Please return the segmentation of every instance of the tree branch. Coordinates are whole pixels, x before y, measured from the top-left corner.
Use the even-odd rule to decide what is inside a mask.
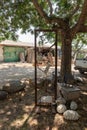
[[[46,22],[49,23],[50,22],[49,18],[46,13],[45,13],[41,7],[38,3],[37,0],[32,0],[33,3],[36,9],[40,15],[41,17],[45,18]]]
[[[87,27],[85,26],[84,25],[85,21],[86,23],[87,17],[87,0],[85,0],[83,6],[82,11],[76,25],[71,29],[72,37],[75,36],[76,33],[79,32],[83,32],[81,31],[86,32],[87,32]]]
[[[77,4],[76,8],[70,13],[69,18],[69,19],[77,12],[79,8],[79,4]]]
[[[84,25],[85,22],[87,18],[87,0],[85,0],[83,5],[82,12],[77,23],[77,24],[78,29],[80,25]]]
[[[50,0],[45,0],[47,1],[50,8],[50,15],[52,15],[53,10],[52,5]]]
[[[87,26],[85,26],[85,23],[87,19],[87,0],[85,0],[83,5],[81,13],[79,18],[77,22],[73,28],[71,29],[72,39],[76,34],[77,33],[82,32],[84,32],[82,33],[87,32]]]
[[[46,22],[52,24],[53,23],[54,24],[58,23],[56,24],[60,24],[58,25],[62,27],[60,28],[63,28],[65,24],[65,21],[61,18],[60,18],[53,16],[49,17],[38,3],[37,0],[32,0],[33,3],[36,9],[42,18],[44,18]]]

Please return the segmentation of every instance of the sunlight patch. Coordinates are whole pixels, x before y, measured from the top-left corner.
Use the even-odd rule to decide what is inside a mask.
[[[11,126],[14,127],[14,126],[17,127],[17,128],[22,126],[28,117],[28,114],[24,114],[20,119],[17,119],[11,123]]]

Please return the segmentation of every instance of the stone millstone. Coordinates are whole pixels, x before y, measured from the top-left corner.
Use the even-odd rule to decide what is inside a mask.
[[[0,100],[3,100],[7,98],[8,94],[6,91],[4,91],[0,90]]]
[[[3,90],[9,93],[13,93],[18,92],[24,89],[26,86],[25,84],[19,81],[11,81],[7,83],[3,86]]]

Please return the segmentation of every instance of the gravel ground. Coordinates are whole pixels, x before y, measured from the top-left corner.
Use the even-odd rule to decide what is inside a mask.
[[[15,80],[19,80],[28,78],[31,79],[29,78],[33,79],[34,77],[35,71],[33,70],[35,70],[34,66],[31,65],[33,64],[25,63],[18,62],[16,63],[0,63],[0,89],[1,87],[4,83],[14,79]],[[38,74],[37,72],[38,77],[44,76],[44,73],[38,69]],[[49,76],[52,72],[53,70],[54,72],[54,67],[50,67],[50,69],[48,74]],[[77,73],[79,73],[73,69],[74,67],[73,65],[72,68],[74,74]],[[46,68],[44,67],[41,69],[43,70]],[[58,72],[59,70],[59,65],[58,67]]]
[[[34,67],[31,67],[33,66],[27,63],[22,63],[18,62],[20,63],[1,63],[0,66],[0,82],[1,86],[6,82],[14,79],[15,80],[19,79],[19,80],[23,78],[28,78],[32,77],[33,79],[34,75]]]
[[[34,77],[35,70],[34,72],[35,69],[33,65],[32,67],[32,64],[26,63],[17,62],[19,63],[1,63],[0,66],[0,89],[4,83],[5,85],[5,81],[6,82],[13,80],[18,80],[25,79],[28,78],[26,79],[30,78],[28,79],[33,79]],[[43,76],[44,73],[41,71],[39,69],[37,74],[39,78],[40,77]],[[54,72],[54,67],[51,67],[49,73],[50,74],[53,70]],[[46,67],[41,68],[44,70],[45,68]]]

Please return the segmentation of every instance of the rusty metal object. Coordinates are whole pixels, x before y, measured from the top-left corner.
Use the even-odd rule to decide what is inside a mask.
[[[37,86],[37,33],[40,32],[54,32],[55,34],[55,44],[54,42],[55,50],[55,76],[54,89],[54,100],[58,99],[57,98],[57,37],[58,33],[57,30],[53,29],[36,29],[35,32],[35,49],[34,47],[35,51],[35,65],[34,63],[35,67],[35,106],[42,106],[44,105],[39,103],[41,102],[38,103],[37,95],[38,97],[37,91],[38,87]],[[49,49],[50,49],[50,48],[49,47]]]

